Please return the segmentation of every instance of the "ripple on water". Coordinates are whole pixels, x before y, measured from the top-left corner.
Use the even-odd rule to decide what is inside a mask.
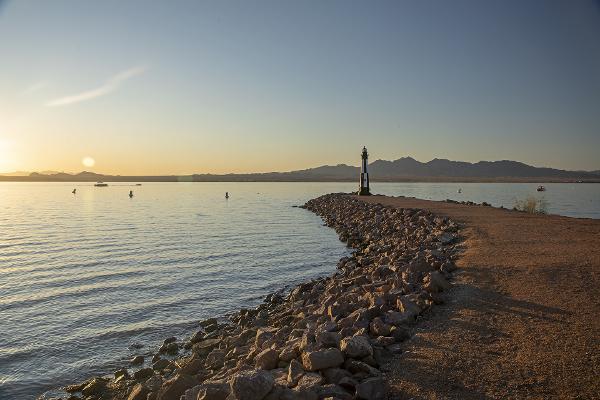
[[[0,245],[0,291],[1,329],[11,335],[0,335],[0,398],[34,398],[42,392],[99,373],[108,373],[135,354],[151,352],[166,336],[191,334],[201,319],[259,303],[269,291],[319,275],[330,273],[346,250],[333,231],[322,227],[317,216],[303,210],[291,209],[290,202],[301,203],[314,195],[295,190],[260,190],[262,198],[257,197],[254,185],[240,185],[234,200],[225,201],[206,194],[206,185],[144,185],[134,200],[123,202],[114,188],[102,191],[80,186],[76,199],[64,195],[65,186],[53,184],[25,185],[0,186],[3,201],[12,202],[9,216],[0,210],[0,228],[7,238]],[[145,343],[139,351],[129,347],[132,342]],[[35,191],[36,202],[30,202],[31,191]]]

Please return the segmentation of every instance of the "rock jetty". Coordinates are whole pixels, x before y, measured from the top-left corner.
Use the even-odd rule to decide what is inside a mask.
[[[442,300],[440,293],[450,287],[449,281],[459,252],[459,226],[450,220],[420,209],[397,209],[363,202],[354,196],[343,194],[330,194],[309,201],[303,207],[321,216],[325,223],[336,230],[341,240],[354,249],[352,256],[341,258],[334,275],[297,285],[288,294],[274,293],[255,309],[243,309],[231,315],[228,322],[211,318],[200,323],[198,332],[184,342],[171,338],[166,339],[148,366],[143,366],[144,360],[136,356],[128,367],[116,371],[112,379],[98,377],[65,389],[72,395],[67,399],[172,400],[249,400],[386,399],[388,392],[384,365],[402,349],[401,342],[409,338],[411,329],[421,314]]]

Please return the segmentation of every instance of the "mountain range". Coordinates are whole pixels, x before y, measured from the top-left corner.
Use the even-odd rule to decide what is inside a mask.
[[[403,182],[408,181],[451,181],[462,182],[466,181],[481,182],[489,181],[508,182],[552,182],[573,181],[600,182],[600,171],[572,171],[543,167],[536,167],[519,162],[506,160],[498,161],[481,161],[473,163],[436,158],[428,162],[420,162],[410,157],[404,157],[393,161],[377,160],[368,165],[371,181]],[[107,175],[84,171],[76,174],[62,172],[46,171],[42,173],[35,172],[18,176],[11,174],[0,175],[0,181],[124,181],[243,181],[356,181],[360,171],[358,167],[340,164],[333,166],[327,165],[308,169],[285,172],[234,174],[207,174],[148,176],[133,176]]]

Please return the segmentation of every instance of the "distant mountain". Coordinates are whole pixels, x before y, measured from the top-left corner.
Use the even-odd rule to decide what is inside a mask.
[[[393,161],[377,160],[368,165],[371,179],[375,181],[404,181],[425,180],[429,181],[442,180],[453,180],[457,181],[464,180],[536,180],[540,178],[552,180],[563,180],[596,179],[597,177],[593,172],[581,171],[568,171],[559,169],[534,167],[520,162],[506,160],[498,161],[482,161],[475,163],[463,162],[437,158],[425,163],[416,160],[410,157],[404,157]],[[287,173],[292,176],[309,176],[334,180],[355,180],[360,168],[342,164],[335,166],[325,166]]]
[[[23,171],[14,171],[16,172],[4,173],[0,173],[0,176],[25,176],[29,175],[29,172]]]
[[[31,175],[31,172],[23,171],[14,171],[16,172],[4,173],[0,173],[0,176],[27,176]],[[41,172],[36,172],[36,174],[47,175],[52,175],[61,173],[62,172],[52,171],[39,171]]]
[[[558,169],[534,167],[520,162],[506,160],[498,161],[480,161],[476,163],[453,161],[437,158],[425,163],[417,161],[410,157],[406,157],[393,161],[377,160],[371,164],[371,173],[375,176],[382,178],[416,177],[489,178],[532,178],[536,177],[553,178],[579,178],[593,175],[587,172],[562,170]]]
[[[76,174],[61,172],[46,171],[38,173],[36,172],[30,174],[30,176],[49,176],[54,177],[58,179],[64,179],[68,180],[72,178],[75,178],[83,180],[95,180],[100,177],[109,176],[107,175],[99,174],[91,172],[83,171]]]
[[[407,181],[474,181],[534,182],[587,181],[600,182],[600,171],[571,171],[542,167],[536,167],[519,162],[506,160],[498,161],[482,161],[475,163],[437,159],[422,163],[408,156],[393,161],[377,160],[369,165],[370,179],[374,181],[402,182]],[[356,181],[360,170],[354,166],[341,164],[333,166],[327,165],[308,169],[285,172],[253,173],[243,174],[198,174],[178,176],[116,176],[99,174],[85,171],[75,174],[56,172],[48,174],[35,172],[25,176],[0,176],[0,180],[25,181],[77,181],[86,182],[105,181],[109,182],[188,181],[314,181]]]
[[[47,171],[42,171],[38,172],[39,174],[48,175],[60,174],[63,173],[63,174],[67,172],[62,171],[58,172],[60,171],[45,170]]]

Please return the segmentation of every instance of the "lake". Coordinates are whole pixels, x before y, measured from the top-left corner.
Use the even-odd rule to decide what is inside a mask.
[[[109,373],[122,366],[135,355],[149,355],[169,336],[185,337],[195,331],[199,320],[222,315],[242,307],[256,306],[269,293],[311,278],[333,273],[338,259],[349,252],[332,229],[325,227],[317,216],[305,210],[293,207],[321,194],[356,190],[355,183],[144,183],[142,187],[118,182],[102,189],[87,183],[0,183],[0,350],[0,398],[33,399],[42,394],[55,396],[58,387],[79,381],[92,375]],[[536,184],[490,183],[372,183],[373,193],[410,196],[438,200],[446,199],[482,201],[511,208],[516,201],[535,196],[546,201],[549,213],[588,218],[600,218],[600,184],[546,184],[547,192],[535,192]],[[129,189],[134,191],[134,198],[128,198]],[[228,199],[223,198],[226,191],[232,196]]]

